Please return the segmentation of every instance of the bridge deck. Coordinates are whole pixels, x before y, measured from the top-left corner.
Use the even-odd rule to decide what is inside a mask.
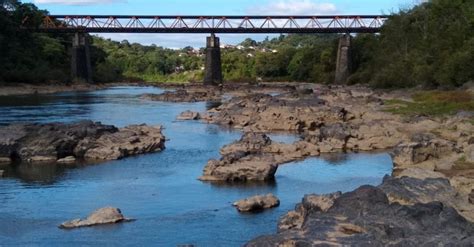
[[[374,33],[379,32],[381,27],[388,16],[378,15],[351,15],[329,16],[137,16],[119,15],[115,16],[101,15],[51,15],[44,17],[42,25],[35,31],[44,32],[79,32],[102,33]],[[23,21],[26,27],[28,19]]]

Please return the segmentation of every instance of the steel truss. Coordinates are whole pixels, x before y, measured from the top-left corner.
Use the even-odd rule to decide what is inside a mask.
[[[100,33],[375,33],[379,32],[381,28],[388,16],[380,15],[301,16],[139,16],[119,15],[115,16],[103,15],[49,15],[44,17],[42,25],[36,29],[36,31],[45,32],[77,32]],[[24,19],[24,24],[27,24],[28,19]]]

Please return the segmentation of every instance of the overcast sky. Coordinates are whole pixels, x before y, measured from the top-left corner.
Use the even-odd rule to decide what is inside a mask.
[[[409,8],[421,0],[276,0],[168,0],[25,0],[22,2],[33,2],[42,9],[46,9],[52,14],[67,14],[72,15],[76,14],[137,15],[261,15],[308,15],[353,14],[361,15],[366,14],[388,14],[401,8]],[[126,39],[130,42],[137,42],[143,44],[155,44],[166,47],[175,48],[187,46],[201,47],[205,45],[205,34],[99,34],[101,36],[120,41]],[[262,40],[267,36],[272,35],[260,34],[220,34],[222,44],[235,44],[248,37],[258,40]]]

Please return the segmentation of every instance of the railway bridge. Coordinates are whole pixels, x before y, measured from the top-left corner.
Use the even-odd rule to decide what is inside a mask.
[[[43,17],[42,24],[31,30],[36,32],[55,33],[74,33],[72,56],[72,75],[75,80],[92,81],[92,70],[90,61],[88,33],[203,33],[210,34],[207,38],[206,44],[204,84],[220,84],[223,80],[221,69],[221,56],[219,39],[215,34],[228,33],[335,33],[341,34],[339,42],[336,66],[335,83],[345,83],[350,73],[351,63],[351,33],[378,33],[388,16],[380,15],[350,15],[298,16],[198,16],[194,15],[184,16],[124,15],[48,15]],[[24,23],[29,21],[25,18]]]

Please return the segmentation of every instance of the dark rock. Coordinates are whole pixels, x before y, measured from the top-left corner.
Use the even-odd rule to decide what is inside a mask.
[[[304,246],[325,245],[364,246],[455,246],[471,246],[474,241],[474,224],[462,217],[455,209],[440,202],[416,203],[412,205],[401,205],[397,203],[390,203],[389,199],[385,193],[382,188],[370,186],[363,186],[351,192],[346,193],[335,199],[333,205],[325,212],[311,209],[306,203],[299,204],[296,211],[305,211],[305,215],[297,214],[293,211],[289,213],[295,218],[293,227],[280,228],[279,234],[262,236],[249,242],[245,246]],[[431,180],[420,186],[430,187]],[[287,216],[281,219],[289,222]],[[391,182],[387,178],[385,182]]]
[[[390,176],[385,176],[383,184],[378,187],[384,192],[390,200],[392,202],[397,202],[401,204],[406,204],[425,203],[433,201],[439,201],[447,205],[456,206],[462,198],[458,198],[458,192],[450,184],[449,180],[444,178],[435,178],[419,179],[411,177],[394,178]]]
[[[131,126],[119,129],[111,125],[104,125],[99,122],[85,121],[65,124],[61,123],[35,124],[14,124],[3,127],[0,127],[0,157],[4,160],[10,159],[28,162],[55,162],[58,160],[66,161],[62,158],[70,157],[67,160],[87,158],[91,157],[101,159],[115,159],[130,155],[161,150],[164,146],[164,138],[161,133],[161,127]]]

